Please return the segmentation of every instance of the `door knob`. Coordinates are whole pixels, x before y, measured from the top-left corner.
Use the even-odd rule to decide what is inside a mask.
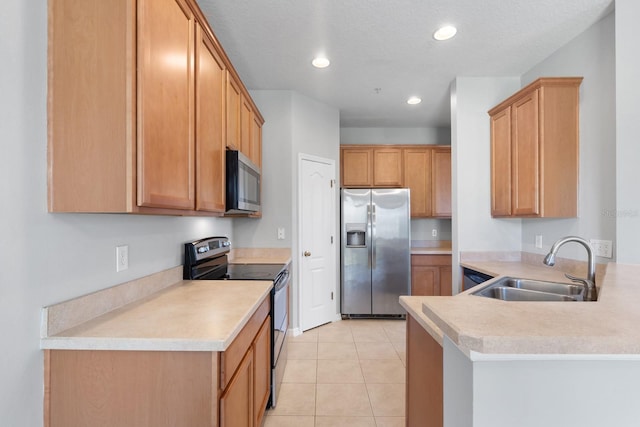
[[[312,254],[308,251],[306,251],[302,254],[306,257],[312,256],[310,255]]]

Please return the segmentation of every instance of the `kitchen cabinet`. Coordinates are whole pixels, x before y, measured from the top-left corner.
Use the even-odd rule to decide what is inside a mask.
[[[417,146],[403,149],[404,159],[404,179],[403,186],[411,190],[411,217],[434,217],[451,218],[451,152],[450,147],[435,146],[429,147]]]
[[[450,147],[438,147],[433,149],[432,174],[432,204],[433,208],[432,217],[439,217],[450,218],[452,213],[451,208],[451,151]]]
[[[402,149],[390,147],[380,148],[377,147],[372,149],[373,167],[373,187],[402,187]]]
[[[579,147],[579,89],[582,77],[571,78],[540,78],[489,111],[491,130],[491,214],[495,217],[577,217]]]
[[[48,427],[77,427],[91,425],[130,427],[248,426],[257,427],[261,425],[269,395],[269,385],[271,369],[270,350],[270,299],[268,295],[224,352],[200,351],[45,350],[45,365],[44,425]]]
[[[268,298],[261,306],[225,352],[221,353],[220,360],[220,426],[227,426],[234,427],[238,426],[259,427],[265,412],[270,390],[271,356],[270,335],[271,318],[269,314]]]
[[[411,217],[432,217],[432,172],[430,166],[432,162],[432,149],[425,147],[412,147],[403,149],[404,163],[404,186],[410,189]]]
[[[410,314],[407,318],[407,344],[406,377],[406,427],[443,427],[443,351],[441,346]]]
[[[224,188],[224,170],[220,148],[226,145],[229,112],[227,82],[231,76],[253,115],[262,118],[213,34],[197,4],[192,0],[121,0],[110,4],[96,0],[54,0],[49,3],[48,119],[48,207],[50,212],[108,212],[185,215],[220,215],[225,209],[219,192]]]
[[[194,34],[194,14],[187,4],[181,0],[138,0],[138,68],[137,93],[139,102],[137,152],[138,162],[138,202],[139,206],[180,209],[193,209],[195,188],[193,155],[194,147]],[[171,51],[173,63],[167,64],[166,54]]]
[[[411,217],[415,218],[424,217],[442,217],[447,218],[451,216],[451,161],[450,146],[416,145],[408,146],[404,145],[342,145],[341,150],[341,187],[386,188],[402,187],[411,189]]]
[[[196,188],[196,209],[214,212],[224,212],[225,208],[226,126],[226,101],[225,97],[226,75],[226,66],[218,53],[214,43],[205,31],[198,24],[196,36],[196,133],[196,180],[198,184]]]
[[[341,167],[342,177],[341,179],[343,187],[378,187],[385,188],[402,186],[402,149],[391,146],[355,146],[345,147],[343,146],[341,150]]]
[[[452,296],[452,271],[451,267],[452,263],[451,255],[411,255],[411,296]]]
[[[371,187],[373,183],[373,152],[371,148],[363,147],[352,147],[350,148],[341,148],[341,182],[343,187]]]

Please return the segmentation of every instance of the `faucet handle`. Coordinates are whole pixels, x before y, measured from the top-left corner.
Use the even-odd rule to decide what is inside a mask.
[[[581,278],[576,277],[565,273],[565,277],[576,283],[581,283],[585,288],[585,296],[584,296],[587,301],[597,301],[597,290],[593,281],[589,279]]]
[[[580,283],[584,285],[589,289],[591,289],[595,286],[594,282],[590,280],[585,278],[581,278],[565,273],[565,277],[576,283]]]

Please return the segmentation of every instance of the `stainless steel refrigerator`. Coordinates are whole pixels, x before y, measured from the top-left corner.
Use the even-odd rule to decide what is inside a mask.
[[[406,314],[398,301],[399,295],[410,295],[410,206],[408,189],[345,189],[341,190],[341,312],[343,317],[390,316]]]

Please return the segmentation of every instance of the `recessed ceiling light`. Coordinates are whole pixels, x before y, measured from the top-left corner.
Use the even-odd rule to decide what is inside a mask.
[[[415,105],[421,103],[421,98],[415,96],[411,96],[407,101],[407,103],[411,105]]]
[[[317,57],[312,60],[312,65],[317,68],[325,68],[329,66],[330,64],[330,60],[325,57]]]
[[[453,26],[444,26],[440,28],[433,34],[434,39],[441,41],[447,40],[453,37],[454,37],[457,32],[457,29]]]

